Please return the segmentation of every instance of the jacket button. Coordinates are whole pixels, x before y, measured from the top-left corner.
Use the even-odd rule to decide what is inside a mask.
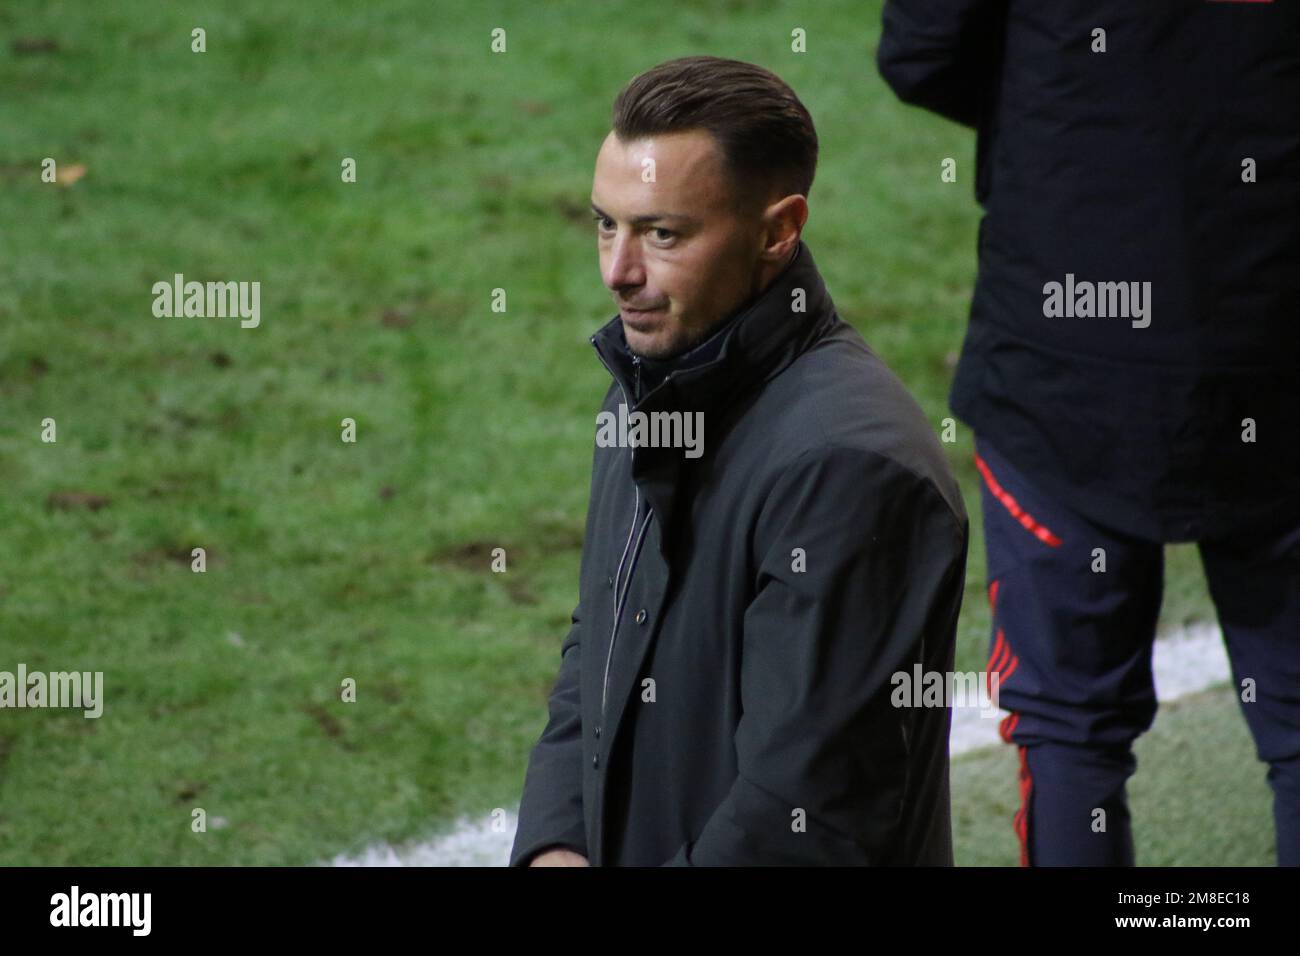
[[[596,738],[600,738],[601,729],[598,725],[595,728],[594,734]]]
[[[592,764],[594,768],[598,768],[599,764],[599,755],[593,755],[593,759]]]
[[[642,608],[637,612],[635,620],[639,624],[644,624],[647,617],[646,609]]]
[[[612,589],[613,585],[613,576],[607,576],[607,587]]]

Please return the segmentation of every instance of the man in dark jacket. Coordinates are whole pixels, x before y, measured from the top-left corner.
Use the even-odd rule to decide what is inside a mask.
[[[895,674],[950,673],[967,546],[968,519],[941,446],[907,391],[836,311],[801,234],[818,148],[811,119],[792,91],[768,70],[735,61],[693,56],[663,64],[633,80],[615,103],[614,126],[598,157],[592,197],[603,278],[621,308],[590,340],[614,380],[601,406],[576,609],[549,704],[549,720],[528,764],[510,865],[952,864],[946,706],[894,707]],[[704,422],[694,444],[602,439],[606,426],[640,414],[668,423]]]
[[[979,269],[965,342],[951,393],[952,409],[974,429],[983,496],[993,622],[991,669],[1000,672],[1004,738],[1020,750],[1022,807],[1015,821],[1024,864],[1131,864],[1134,859],[1124,782],[1136,767],[1130,747],[1157,712],[1150,655],[1161,595],[1163,543],[1197,540],[1228,648],[1241,705],[1272,786],[1279,863],[1300,864],[1300,391],[1300,6],[1294,3],[983,0],[887,0],[877,61],[882,74],[901,99],[977,129],[975,194],[985,211],[979,230]]]

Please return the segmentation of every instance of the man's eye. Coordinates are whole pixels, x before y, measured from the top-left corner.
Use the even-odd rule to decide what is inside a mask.
[[[608,228],[604,224],[607,220],[607,218],[598,214],[593,216],[593,220],[597,223],[598,227],[603,229]]]
[[[670,230],[659,227],[656,227],[654,231],[659,234],[663,234],[656,237],[663,241],[667,241],[675,236],[676,234]]]

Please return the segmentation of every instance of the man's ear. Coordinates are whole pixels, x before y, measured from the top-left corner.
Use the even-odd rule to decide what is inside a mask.
[[[764,225],[764,247],[760,256],[767,261],[782,262],[789,258],[800,239],[801,233],[809,214],[807,199],[801,194],[789,194],[765,208],[762,218]]]

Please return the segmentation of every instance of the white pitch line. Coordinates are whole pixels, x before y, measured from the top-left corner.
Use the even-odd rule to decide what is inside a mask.
[[[1195,624],[1168,633],[1155,642],[1153,669],[1158,701],[1170,701],[1197,692],[1229,679],[1229,664],[1220,629],[1214,624]],[[998,710],[995,715],[984,716],[977,705],[953,707],[953,722],[950,734],[950,753],[955,756],[986,747],[1004,744],[998,734],[998,726],[1008,712]]]
[[[327,864],[337,866],[392,867],[397,866],[435,866],[446,867],[469,866],[505,866],[508,862],[517,826],[517,814],[508,810],[501,822],[502,829],[494,829],[491,815],[478,820],[458,819],[449,833],[430,839],[395,848],[387,843],[373,844],[356,857],[337,856]]]
[[[373,844],[354,858],[341,853],[326,864],[336,866],[506,866],[517,826],[516,812],[507,810],[495,827],[492,815],[476,820],[460,817],[447,834],[396,848],[386,843]],[[1153,668],[1158,700],[1165,702],[1198,692],[1229,679],[1229,665],[1220,629],[1212,624],[1196,624],[1167,633],[1155,642]],[[954,708],[949,752],[954,756],[989,747],[1003,745],[997,727],[1005,712],[984,718],[978,706]]]

